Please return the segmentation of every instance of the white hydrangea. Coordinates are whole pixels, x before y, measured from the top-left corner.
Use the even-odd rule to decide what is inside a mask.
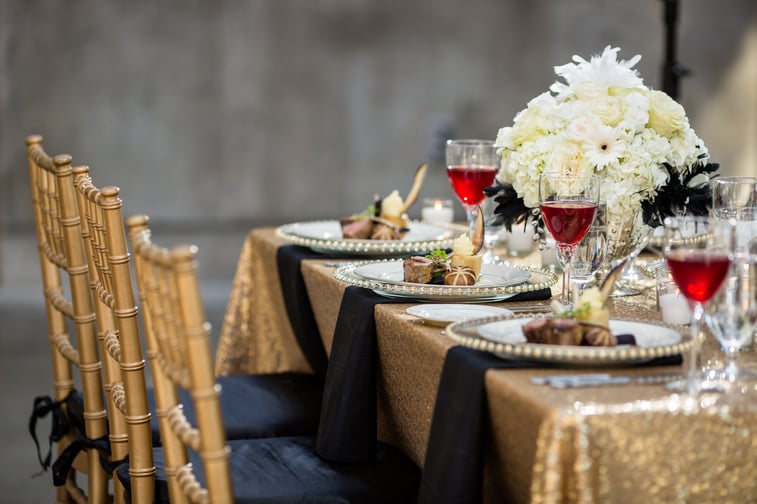
[[[666,163],[683,174],[693,164],[704,161],[708,154],[707,149],[691,127],[683,108],[663,92],[647,89],[634,67],[640,59],[638,55],[628,60],[617,60],[618,49],[607,46],[601,55],[593,55],[589,61],[574,55],[573,62],[555,68],[555,73],[565,81],[552,83],[549,91],[536,96],[515,116],[512,125],[500,129],[495,143],[501,154],[502,164],[498,177],[500,181],[511,184],[528,208],[538,207],[538,181],[541,173],[556,165],[574,172],[594,171],[603,177],[601,192],[610,212],[619,216],[629,216],[638,211],[642,202],[655,196],[658,190],[668,183],[669,174],[662,163]]]

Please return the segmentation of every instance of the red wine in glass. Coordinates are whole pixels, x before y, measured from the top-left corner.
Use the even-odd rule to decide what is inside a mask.
[[[667,262],[674,280],[684,296],[691,300],[702,303],[710,300],[718,290],[723,282],[729,270],[730,260],[726,254],[713,254],[705,252],[672,251],[667,256]]]
[[[687,376],[683,381],[667,384],[668,389],[696,394],[711,387],[712,381],[707,374],[702,373],[699,356],[701,343],[700,333],[700,325],[705,319],[705,306],[715,296],[729,274],[731,267],[731,255],[735,249],[735,226],[713,217],[685,215],[665,218],[664,255],[674,281],[693,308],[689,328],[691,341],[690,354],[687,361]]]
[[[573,245],[578,244],[592,226],[598,206],[596,202],[584,201],[565,201],[555,200],[541,203],[540,207],[544,223],[558,243]]]
[[[447,171],[451,186],[464,205],[478,205],[485,199],[484,189],[493,184],[498,171],[498,166],[450,166]]]

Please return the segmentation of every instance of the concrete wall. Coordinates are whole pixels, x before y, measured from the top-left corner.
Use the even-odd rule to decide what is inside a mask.
[[[659,88],[663,41],[661,0],[251,0],[121,0],[3,0],[0,4],[0,238],[6,241],[32,226],[23,140],[28,133],[43,133],[49,153],[70,152],[76,163],[91,165],[98,184],[120,185],[128,213],[149,212],[155,224],[194,231],[243,230],[254,224],[272,224],[307,218],[331,218],[363,209],[375,192],[407,191],[416,165],[429,158],[433,167],[422,194],[452,196],[439,156],[446,137],[492,137],[533,97],[554,82],[553,66],[567,62],[574,53],[588,57],[608,45],[620,46],[623,59],[642,53],[639,68],[648,84]],[[756,94],[756,41],[757,3],[753,0],[682,0],[679,28],[679,60],[693,72],[682,84],[681,100],[695,126],[727,173],[745,169],[748,146],[757,143],[747,126],[757,113],[739,104],[727,110],[711,105],[745,90]],[[0,258],[8,270],[8,252]]]

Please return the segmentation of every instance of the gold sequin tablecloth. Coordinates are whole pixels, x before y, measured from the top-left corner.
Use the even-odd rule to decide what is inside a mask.
[[[654,503],[659,502],[757,502],[757,389],[747,385],[740,394],[712,394],[696,399],[667,392],[663,385],[634,385],[560,390],[531,384],[530,377],[577,370],[537,369],[488,370],[485,379],[490,413],[487,431],[484,483],[485,502],[592,502]],[[379,436],[402,449],[422,467],[439,379],[447,349],[455,343],[433,327],[404,312],[410,304],[378,304],[375,309],[379,355]],[[242,250],[222,330],[217,357],[217,374],[308,369],[288,322],[277,274],[276,249],[286,242],[276,237],[273,227],[252,230]],[[303,260],[302,272],[322,339],[329,350],[345,285],[333,278],[334,268],[325,264],[329,259]],[[652,293],[612,300],[611,309],[615,317],[659,320]],[[607,372],[642,374],[676,371],[677,367],[611,369]],[[757,360],[754,353],[743,354],[748,364]],[[717,358],[717,350],[711,347],[707,351]],[[507,308],[517,304],[496,303]]]

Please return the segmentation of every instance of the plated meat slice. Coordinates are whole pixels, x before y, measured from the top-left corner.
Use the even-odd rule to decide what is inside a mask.
[[[617,346],[617,341],[608,328],[579,322],[572,318],[554,317],[556,318],[536,318],[523,325],[522,330],[527,342],[543,344],[560,345],[611,346]]]
[[[433,261],[428,258],[420,256],[414,256],[404,260],[403,265],[404,281],[414,283],[428,283],[432,281],[435,266]]]

